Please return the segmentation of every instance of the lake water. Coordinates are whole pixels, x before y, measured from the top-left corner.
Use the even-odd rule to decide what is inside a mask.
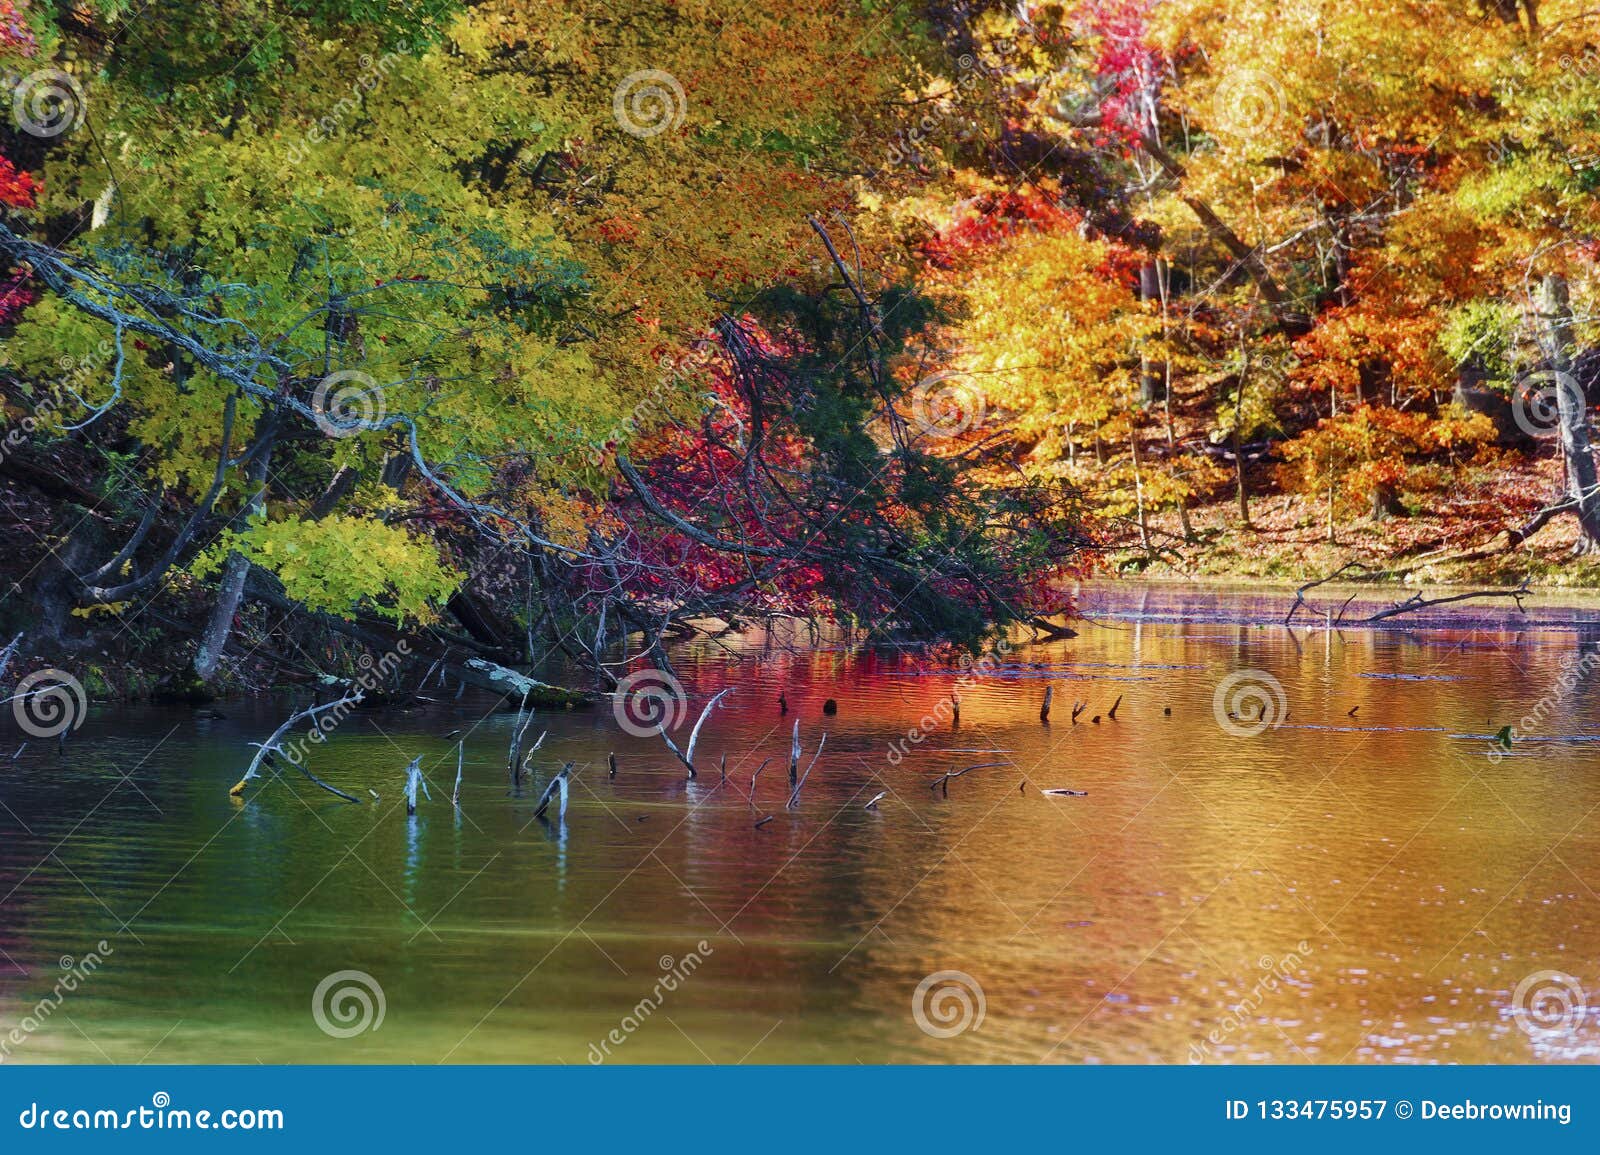
[[[734,687],[701,736],[693,782],[655,737],[624,734],[610,706],[537,716],[528,737],[549,731],[521,790],[509,789],[504,761],[513,718],[478,697],[350,717],[312,757],[315,773],[367,802],[342,803],[291,772],[229,796],[252,750],[291,710],[286,700],[221,703],[221,719],[178,707],[94,708],[64,750],[9,730],[0,763],[0,1049],[11,1062],[780,1062],[1591,1061],[1600,1055],[1600,653],[1600,625],[1564,625],[1586,613],[1468,620],[1422,631],[1326,629],[1323,609],[1280,627],[1289,596],[1088,589],[1077,639],[1016,647],[966,682],[900,655],[787,648],[757,633],[685,650],[677,666],[690,695],[680,746],[707,696]],[[798,718],[807,763],[828,735],[796,807],[788,809],[787,744]],[[564,819],[533,816],[548,776],[568,760],[577,766]],[[433,792],[408,819],[401,799],[402,767],[420,753]],[[464,730],[464,784],[453,808],[457,730]],[[1502,757],[1488,736],[1509,723],[1521,728]],[[948,783],[948,796],[928,784],[939,774],[993,761]],[[941,720],[953,688],[961,697],[959,728]],[[1055,697],[1049,725],[1038,718],[1046,685]]]

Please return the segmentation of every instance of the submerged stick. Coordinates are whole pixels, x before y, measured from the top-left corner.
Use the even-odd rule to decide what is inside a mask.
[[[1115,702],[1108,712],[1108,717],[1114,721],[1116,717],[1116,712],[1120,705],[1124,696],[1119,694]]]
[[[681,751],[663,728],[660,735],[670,751],[687,768],[689,777],[694,779],[697,775],[693,759],[701,730],[709,714],[718,704],[723,697],[732,692],[733,686],[720,691],[709,700],[692,730],[686,751]]]
[[[944,774],[930,782],[930,788],[941,787],[943,797],[948,797],[948,782],[970,772],[986,768],[993,768],[1011,764],[997,762],[995,763],[979,764],[967,767],[961,770]]]
[[[556,774],[547,785],[539,799],[534,814],[536,818],[543,818],[551,800],[559,791],[561,802],[558,817],[564,818],[567,806],[568,796],[567,778],[575,763],[568,761]]]
[[[1087,701],[1075,702],[1071,715],[1072,722],[1075,726],[1079,717],[1087,707]]]
[[[406,779],[405,792],[407,812],[408,816],[416,813],[418,788],[431,802],[431,796],[420,768],[421,754],[408,764],[405,770]]]
[[[513,786],[520,785],[523,761],[522,744],[526,731],[532,720],[532,713],[526,710],[527,696],[524,692],[513,727],[508,752],[507,770]]]
[[[458,767],[451,800],[453,806],[459,806],[459,794],[462,778],[464,759],[464,741],[458,744]]]
[[[876,810],[880,801],[887,796],[888,791],[879,791],[863,808],[867,810]]]
[[[615,752],[610,752],[608,755],[608,777],[614,779],[617,774],[617,762]]]
[[[280,739],[299,722],[335,708],[358,703],[364,696],[362,691],[358,690],[339,699],[295,713],[275,730],[264,743],[259,743],[257,753],[243,776],[228,792],[232,795],[241,794],[247,783],[258,776],[262,765],[268,763],[274,753],[287,755],[278,744]],[[297,765],[297,769],[317,785],[339,796],[359,804],[360,800],[323,782],[302,767]]]
[[[804,785],[821,754],[828,735],[825,731],[822,735],[815,753],[805,772],[795,786],[786,808],[792,809],[797,806],[800,793]]]
[[[1044,698],[1039,714],[1040,722],[1048,724],[1053,696],[1053,685],[1047,685],[1045,689]]]
[[[759,765],[756,771],[752,774],[750,782],[750,800],[752,806],[753,804],[755,787],[757,779],[764,768],[772,760],[769,756]]]
[[[798,764],[801,753],[801,747],[799,735],[799,723],[798,719],[794,722],[789,769],[789,780],[791,784],[796,783],[798,776]]]

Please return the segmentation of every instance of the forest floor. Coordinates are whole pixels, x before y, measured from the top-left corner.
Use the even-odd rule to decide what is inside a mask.
[[[1431,584],[1513,586],[1523,583],[1542,588],[1600,587],[1600,557],[1573,557],[1578,528],[1572,515],[1558,515],[1525,542],[1508,550],[1504,531],[1521,526],[1561,490],[1561,463],[1552,453],[1531,460],[1510,452],[1492,464],[1473,467],[1459,483],[1416,504],[1416,508],[1380,521],[1344,515],[1330,529],[1326,503],[1266,488],[1268,468],[1261,469],[1263,490],[1249,495],[1250,527],[1244,528],[1234,493],[1188,510],[1195,539],[1186,541],[1176,512],[1167,510],[1148,520],[1161,559],[1146,565],[1147,552],[1135,546],[1108,554],[1107,569],[1165,579],[1252,580],[1299,583],[1324,577],[1354,561],[1368,567],[1371,579]]]

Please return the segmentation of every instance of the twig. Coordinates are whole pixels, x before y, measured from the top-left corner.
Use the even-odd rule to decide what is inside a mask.
[[[680,750],[663,728],[660,734],[668,748],[687,768],[690,778],[696,777],[697,773],[693,761],[694,754],[701,730],[709,714],[727,694],[731,693],[734,687],[729,687],[719,692],[708,701],[691,732],[686,752]]]
[[[419,786],[424,796],[431,800],[431,795],[420,769],[421,754],[410,762],[405,769],[406,783],[404,788],[408,816],[416,814],[417,805],[417,794]]]
[[[1517,589],[1504,590],[1475,591],[1430,599],[1424,598],[1420,592],[1403,601],[1370,616],[1365,621],[1369,623],[1435,606],[1478,598],[1512,598],[1516,603],[1518,610],[1524,612],[1523,599],[1531,594],[1526,579]]]
[[[786,808],[792,809],[797,806],[800,793],[811,772],[820,756],[827,739],[827,733],[823,732],[814,755],[805,772],[800,778],[793,790]]]
[[[948,797],[948,782],[969,772],[986,768],[993,768],[1008,765],[1010,763],[995,763],[979,764],[967,767],[961,770],[944,774],[930,782],[930,788],[941,787],[943,797]]]
[[[1374,573],[1370,567],[1359,561],[1349,561],[1331,573],[1321,578],[1303,585],[1296,590],[1295,599],[1284,619],[1284,625],[1288,625],[1299,608],[1305,604],[1304,594],[1309,590],[1333,580],[1350,569],[1357,568],[1368,574]]]
[[[278,744],[283,735],[300,722],[331,709],[360,702],[365,694],[358,690],[353,693],[331,702],[295,713],[275,730],[264,743],[260,743],[256,754],[242,778],[228,791],[232,795],[241,794],[247,783],[258,776],[262,765],[275,753],[287,755]],[[359,804],[360,800],[322,781],[313,775],[302,765],[290,760],[302,774],[318,786],[347,800]]]
[[[534,812],[535,818],[543,818],[550,802],[554,795],[559,792],[561,801],[557,818],[564,818],[568,800],[567,778],[575,763],[568,761],[553,777],[540,796]]]
[[[764,768],[772,760],[769,756],[759,765],[756,771],[752,774],[750,782],[750,802],[753,807],[754,793],[757,779]]]

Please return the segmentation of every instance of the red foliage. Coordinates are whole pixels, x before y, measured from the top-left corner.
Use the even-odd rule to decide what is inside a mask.
[[[28,172],[17,170],[11,162],[3,156],[0,156],[0,204],[16,208],[33,208],[39,187],[38,183]]]
[[[28,172],[19,172],[5,157],[0,156],[0,204],[16,208],[33,208],[38,185]],[[26,287],[27,275],[14,271],[0,276],[0,324],[5,322],[34,300],[34,294]],[[0,36],[6,31],[3,22],[6,17],[5,0],[0,0]]]
[[[1101,141],[1132,143],[1150,127],[1154,96],[1167,69],[1167,62],[1159,51],[1147,43],[1148,17],[1155,0],[1088,0],[1080,5],[1076,14],[1088,33],[1099,42],[1094,66],[1097,77],[1110,87],[1101,105]]]
[[[13,0],[0,0],[0,48],[19,50],[22,55],[31,55],[35,47],[34,37],[22,21],[22,13]]]
[[[970,211],[954,224],[923,245],[922,255],[933,267],[949,269],[963,256],[980,252],[1020,233],[1079,227],[1082,221],[1081,214],[1063,208],[1041,191],[1033,190],[979,198],[968,206]]]

